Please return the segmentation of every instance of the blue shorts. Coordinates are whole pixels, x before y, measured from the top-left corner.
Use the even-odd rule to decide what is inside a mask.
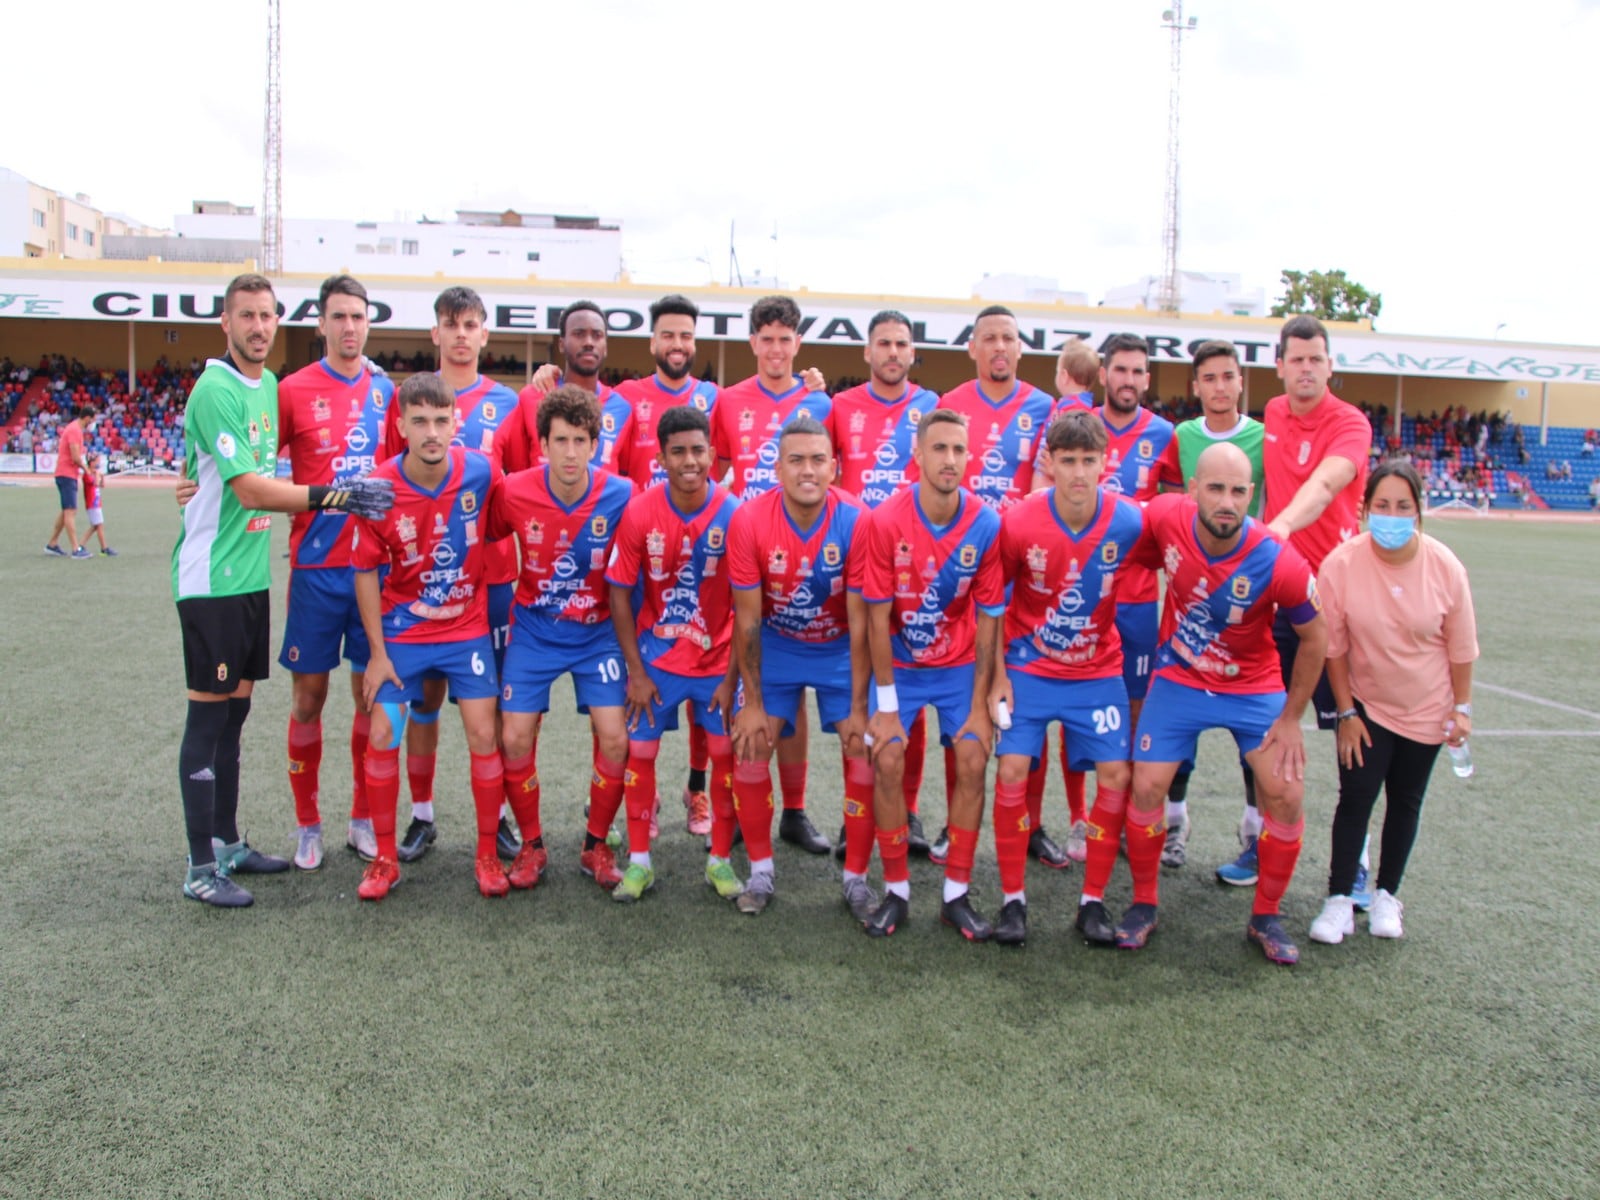
[[[1157,649],[1159,634],[1159,605],[1155,602],[1117,604],[1115,623],[1121,639],[1124,659],[1123,676],[1129,700],[1143,700],[1149,688],[1153,661]]]
[[[1011,669],[1008,673],[1014,697],[1011,729],[999,732],[996,751],[1000,755],[1027,755],[1036,768],[1050,722],[1060,721],[1066,731],[1071,771],[1094,771],[1098,762],[1128,762],[1130,755],[1130,716],[1124,680],[1120,675],[1090,680],[1060,680]]]
[[[1272,724],[1282,713],[1287,694],[1283,691],[1247,694],[1216,693],[1179,684],[1160,676],[1153,681],[1139,721],[1134,747],[1134,762],[1193,762],[1200,733],[1213,727],[1230,731],[1242,756],[1258,748]]]
[[[64,511],[71,510],[75,511],[78,505],[78,493],[79,481],[77,477],[56,476],[55,480],[60,502],[60,508]]]
[[[763,629],[761,675],[763,699],[768,716],[782,719],[780,736],[787,737],[795,733],[794,722],[803,705],[806,687],[814,688],[822,729],[834,732],[839,721],[849,718],[851,706],[851,666],[848,638],[826,644],[801,643]]]
[[[938,717],[941,745],[953,746],[955,734],[971,715],[975,664],[932,668],[907,667],[895,664],[894,675],[902,725],[908,729],[924,707],[934,706]],[[869,685],[869,715],[876,712],[876,689]]]
[[[291,573],[280,665],[294,673],[320,674],[332,671],[339,665],[342,649],[354,672],[365,672],[371,649],[356,604],[353,568],[328,567],[324,568],[295,568]]]
[[[489,585],[488,598],[488,615],[491,631],[494,657],[497,671],[502,669],[510,640],[513,602],[516,586],[515,581]]]
[[[549,711],[551,686],[560,675],[572,674],[579,713],[587,713],[593,707],[623,707],[626,697],[626,671],[612,624],[581,625],[570,621],[553,621],[518,606],[500,675],[502,711],[518,713],[544,713]]]
[[[711,736],[725,736],[726,728],[720,710],[707,708],[714,692],[725,676],[721,673],[710,676],[684,676],[660,669],[647,662],[646,669],[660,696],[660,703],[653,706],[648,713],[639,717],[637,727],[629,730],[630,741],[658,741],[665,730],[677,728],[676,714],[679,703],[689,702],[695,705],[695,722]]]
[[[460,641],[429,643],[386,642],[386,651],[404,688],[398,688],[386,681],[375,696],[378,703],[419,703],[423,698],[424,678],[442,678],[448,682],[452,697],[458,699],[494,699],[498,694],[498,681],[490,637],[486,635]]]

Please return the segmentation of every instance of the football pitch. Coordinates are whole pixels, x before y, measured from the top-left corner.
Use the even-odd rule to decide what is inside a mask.
[[[117,559],[73,563],[40,554],[56,502],[50,487],[0,487],[0,560],[9,607],[0,630],[0,1196],[1225,1196],[1594,1196],[1600,1192],[1600,862],[1595,775],[1600,748],[1600,526],[1462,519],[1427,522],[1470,568],[1479,620],[1474,778],[1460,782],[1440,758],[1404,888],[1406,938],[1319,946],[1305,936],[1325,889],[1335,778],[1331,735],[1308,733],[1307,844],[1284,909],[1303,954],[1296,969],[1273,968],[1243,938],[1250,890],[1218,887],[1210,867],[1234,855],[1240,784],[1229,740],[1208,734],[1191,790],[1190,866],[1163,876],[1161,930],[1142,953],[1090,949],[1071,929],[1082,872],[1029,868],[1030,940],[1023,950],[967,944],[938,924],[939,868],[913,860],[912,922],[887,943],[864,938],[840,900],[836,864],[778,845],[776,903],[759,919],[742,916],[702,885],[703,851],[682,825],[683,739],[664,742],[657,888],[639,906],[616,906],[577,871],[590,742],[563,685],[539,749],[550,870],[536,890],[489,902],[472,885],[472,813],[460,723],[445,713],[438,780],[440,843],[381,905],[356,902],[360,865],[343,847],[350,698],[341,674],[329,693],[322,793],[329,854],[323,870],[252,880],[253,909],[221,912],[182,899],[184,838],[175,777],[184,687],[168,567],[176,520],[168,490],[112,486],[105,507]],[[295,823],[283,765],[289,677],[275,665],[245,728],[241,825],[259,848],[290,854]],[[820,829],[838,830],[841,792],[833,739],[813,735],[810,808]],[[987,827],[975,877],[979,908],[992,916],[1000,898]],[[281,624],[287,518],[276,519],[273,616]],[[944,816],[936,751],[922,793],[930,833]],[[1064,836],[1066,812],[1053,766],[1044,824]],[[1107,901],[1116,912],[1130,899],[1121,863]]]

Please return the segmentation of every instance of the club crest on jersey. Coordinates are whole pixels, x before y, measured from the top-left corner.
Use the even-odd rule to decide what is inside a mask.
[[[1245,576],[1235,576],[1231,583],[1231,593],[1233,598],[1241,602],[1248,601],[1251,589],[1250,579]]]
[[[403,542],[414,542],[417,536],[416,522],[412,516],[403,515],[396,518],[396,536]]]
[[[1019,431],[1025,434],[1031,431],[1033,424],[1030,414],[1022,413],[1017,416],[1017,427]]]
[[[465,491],[461,494],[460,501],[460,506],[463,514],[470,515],[476,511],[477,507],[477,498],[475,492],[471,491]]]
[[[719,525],[713,525],[706,531],[706,542],[708,550],[712,552],[720,552],[724,544],[725,532],[723,527]]]
[[[1164,568],[1169,578],[1177,573],[1182,561],[1181,549],[1175,544],[1169,544],[1165,549],[1163,559]]]
[[[382,412],[385,407],[385,400],[381,389],[374,387],[371,394],[370,401],[375,410]]]
[[[912,426],[919,426],[923,414],[917,407],[912,407],[907,409],[907,419]]]
[[[603,514],[597,514],[591,522],[591,533],[594,538],[603,538],[606,536],[609,526],[608,518]]]
[[[691,396],[690,403],[696,408],[703,412],[708,411],[709,407],[709,402],[706,396],[697,391]]]
[[[958,554],[958,562],[964,568],[969,569],[976,565],[978,554],[976,546],[970,543],[962,544]]]
[[[651,529],[646,536],[646,554],[654,559],[659,559],[665,556],[665,535],[660,529]]]
[[[768,572],[775,575],[784,573],[787,568],[787,552],[781,548],[775,548],[770,552],[768,560]]]
[[[332,438],[330,429],[324,427],[318,430],[319,440],[320,446],[325,449],[331,449]]]
[[[228,675],[228,667],[226,663],[219,663],[217,669],[217,678],[219,682],[226,682]]]
[[[320,422],[325,422],[331,419],[329,404],[325,398],[318,396],[313,399],[311,407],[313,419]]]
[[[840,548],[836,543],[830,542],[824,545],[822,553],[823,563],[830,569],[837,568],[841,560],[841,553]]]
[[[1311,443],[1308,441],[1302,441],[1299,449],[1297,461],[1299,465],[1304,465],[1308,463],[1311,452]]]
[[[1109,540],[1103,543],[1100,551],[1102,562],[1108,565],[1113,564],[1118,560],[1119,546],[1115,540]]]
[[[1043,573],[1048,567],[1048,550],[1036,544],[1028,547],[1026,554],[1026,561],[1029,570],[1036,573]]]
[[[603,432],[609,435],[615,433],[616,429],[616,423],[614,415],[610,413],[604,413],[601,422]]]
[[[478,410],[481,417],[484,422],[491,423],[496,420],[497,411],[496,407],[493,403],[485,401],[481,403]]]
[[[809,419],[812,415],[810,409],[802,406],[796,410],[793,419]]]
[[[897,543],[893,562],[896,567],[909,566],[912,560],[912,548],[909,541],[903,539]]]
[[[1147,460],[1153,457],[1153,443],[1147,439],[1143,439],[1138,442],[1137,447],[1137,453],[1138,457]]]
[[[524,525],[525,539],[529,545],[543,544],[543,526],[537,519],[531,518]]]

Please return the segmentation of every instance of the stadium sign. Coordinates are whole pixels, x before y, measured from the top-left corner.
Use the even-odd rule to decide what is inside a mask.
[[[1473,342],[1337,330],[1332,341],[1337,370],[1348,373],[1529,382],[1554,381],[1600,384],[1600,349],[1499,342]],[[212,282],[186,284],[166,281],[36,278],[0,278],[0,317],[152,323],[213,323],[221,315],[223,288]],[[1069,338],[1083,338],[1098,347],[1115,332],[1135,332],[1147,338],[1154,362],[1188,363],[1199,344],[1214,338],[1234,343],[1245,366],[1271,367],[1274,357],[1276,322],[1194,317],[1176,320],[1142,312],[1118,313],[1014,304],[1026,353],[1054,355]],[[647,337],[649,301],[637,288],[597,287],[581,291],[515,290],[514,285],[490,284],[481,290],[493,333],[553,336],[565,307],[581,295],[601,305],[611,334]],[[798,294],[805,313],[801,334],[810,345],[863,345],[870,319],[882,304],[861,298]],[[983,302],[902,301],[896,306],[910,318],[914,341],[923,349],[962,349],[972,337],[972,317]],[[421,331],[433,326],[433,287],[386,290],[374,286],[371,317],[374,328]],[[746,296],[689,291],[702,309],[697,335],[707,340],[742,340],[748,337]],[[317,287],[284,282],[277,286],[281,321],[288,326],[312,327],[318,318]]]

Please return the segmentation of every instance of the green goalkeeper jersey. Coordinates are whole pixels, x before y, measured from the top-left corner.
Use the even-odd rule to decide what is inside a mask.
[[[246,378],[228,361],[211,359],[188,399],[184,420],[187,477],[197,482],[199,489],[182,512],[182,526],[172,559],[173,598],[232,596],[266,590],[270,584],[270,515],[243,508],[228,481],[249,472],[272,478],[276,471],[277,379],[267,370],[258,381]]]
[[[1158,472],[1158,477],[1163,484],[1183,489],[1194,474],[1199,456],[1206,448],[1219,442],[1231,442],[1243,450],[1251,462],[1254,488],[1249,515],[1258,517],[1262,503],[1264,471],[1263,462],[1264,425],[1247,415],[1243,415],[1234,429],[1226,433],[1214,433],[1207,428],[1203,417],[1182,422],[1176,426],[1174,438],[1169,444]]]

